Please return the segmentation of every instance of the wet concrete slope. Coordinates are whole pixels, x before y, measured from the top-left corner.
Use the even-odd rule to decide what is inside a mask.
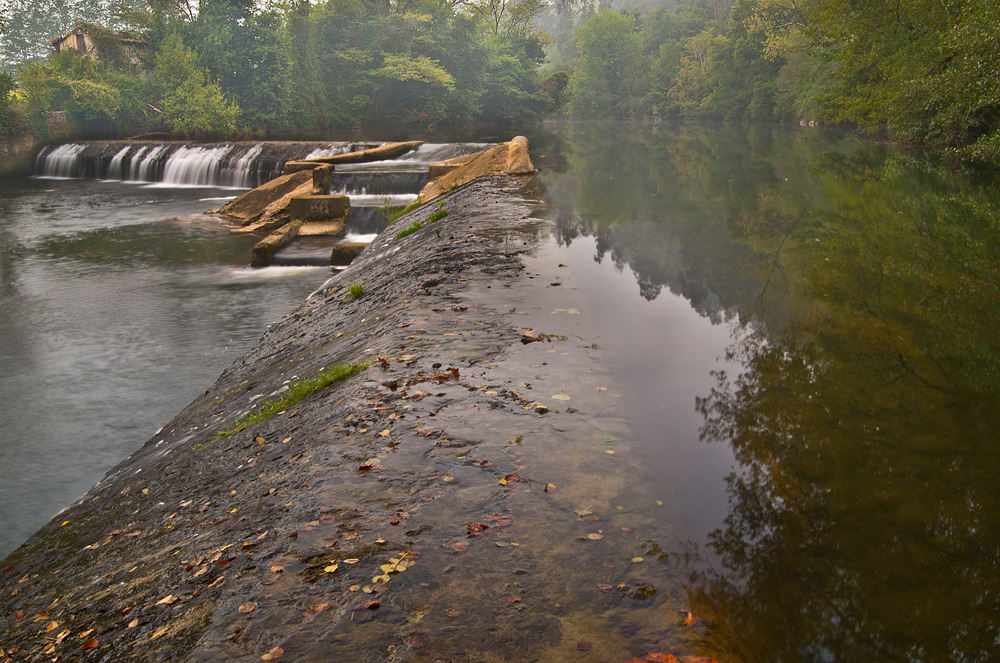
[[[675,627],[678,590],[670,568],[648,564],[637,580],[635,556],[643,553],[639,516],[614,511],[616,495],[628,478],[627,462],[614,468],[600,441],[614,434],[625,446],[628,425],[604,399],[598,347],[587,340],[586,313],[565,280],[565,266],[539,262],[533,253],[546,224],[537,218],[538,202],[521,180],[491,175],[460,187],[439,202],[449,215],[397,240],[396,233],[439,209],[436,201],[410,212],[373,241],[358,260],[271,329],[203,394],[142,448],[3,562],[0,571],[0,661],[388,661],[575,661],[588,650],[593,660],[625,660],[648,651],[690,651],[694,630]],[[217,432],[291,381],[346,362],[372,362],[366,369],[226,438],[214,440]],[[351,285],[362,285],[364,295],[352,299]]]

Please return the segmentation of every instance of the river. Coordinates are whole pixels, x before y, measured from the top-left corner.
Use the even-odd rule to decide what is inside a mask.
[[[252,238],[232,236],[213,218],[196,216],[239,192],[227,189],[151,187],[137,184],[78,180],[26,179],[4,182],[0,191],[0,343],[0,555],[12,550],[61,509],[79,497],[111,468],[143,443],[209,384],[275,320],[295,307],[330,271],[313,267],[275,267],[254,271],[245,266]]]
[[[526,259],[526,277],[546,279],[537,301],[514,302],[538,331],[561,330],[556,342],[532,345],[526,369],[540,377],[518,387],[587,417],[586,427],[564,416],[551,425],[600,433],[548,451],[541,423],[523,445],[593,533],[579,542],[555,519],[549,531],[524,533],[525,548],[545,552],[545,582],[592,574],[585,587],[566,583],[571,612],[633,644],[634,653],[665,643],[723,661],[986,661],[1000,658],[1000,489],[997,484],[1000,375],[1000,197],[996,177],[957,174],[845,132],[818,129],[595,124],[549,127],[531,137],[547,222],[538,251]],[[3,428],[0,437],[2,546],[8,550],[152,434],[324,276],[324,271],[240,268],[249,241],[232,238],[197,213],[226,191],[151,188],[99,182],[28,180],[7,185],[0,222]]]

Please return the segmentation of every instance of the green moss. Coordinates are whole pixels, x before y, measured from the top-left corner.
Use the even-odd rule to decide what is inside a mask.
[[[278,400],[266,400],[253,409],[237,419],[230,425],[216,433],[215,437],[211,442],[197,446],[196,450],[207,447],[213,442],[233,434],[252,424],[265,419],[306,397],[336,382],[356,374],[365,368],[368,364],[364,363],[353,364],[333,365],[310,378],[302,379],[289,384]]]
[[[349,293],[353,301],[361,297],[364,293],[364,286],[361,284],[354,284],[349,287]]]

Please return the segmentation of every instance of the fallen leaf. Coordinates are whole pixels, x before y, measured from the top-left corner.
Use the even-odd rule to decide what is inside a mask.
[[[593,540],[599,540],[603,538],[603,534],[597,533],[589,533],[587,536],[588,539]]]
[[[604,386],[599,386],[594,389],[599,392],[603,392],[607,390],[608,389]]]
[[[404,640],[407,646],[413,649],[417,649],[425,647],[429,642],[428,638],[424,633],[418,632],[410,635]]]
[[[638,557],[633,557],[630,561],[633,563],[640,563],[644,561],[644,558],[640,556],[636,556]]]
[[[581,641],[577,643],[576,649],[579,651],[589,651],[593,645],[589,642],[585,641]]]
[[[548,493],[555,492],[556,488],[555,484],[550,483],[546,483],[544,487],[543,492]]]
[[[596,586],[603,592],[606,592],[611,590],[615,587],[614,586],[608,583],[600,583]]]
[[[134,619],[128,623],[127,628],[133,628],[139,625],[139,621],[136,617],[136,619]]]
[[[647,660],[653,663],[678,663],[678,658],[671,654],[655,653],[651,652],[646,655]]]
[[[33,621],[33,622],[37,622],[45,619],[49,616],[47,611],[44,610],[39,613],[38,614]]]
[[[264,437],[260,435],[255,435],[254,440],[258,445],[262,447],[265,443],[266,441]]]
[[[446,615],[451,618],[455,618],[459,616],[461,613],[457,610],[453,609],[449,609],[447,610],[446,611]]]
[[[78,637],[82,639],[85,638],[93,632],[94,630],[92,627],[91,629],[85,630],[78,634]]]
[[[368,600],[364,605],[364,607],[370,610],[377,610],[380,606],[380,602],[373,600]]]
[[[332,573],[336,572],[339,567],[339,565],[335,563],[329,565],[324,568],[324,573]]]
[[[88,639],[82,643],[81,648],[84,651],[96,648],[100,645],[96,639]]]
[[[512,595],[510,595],[505,598],[506,602],[511,603],[511,604],[521,602],[521,598],[518,596]]]
[[[306,610],[306,615],[309,616],[316,615],[330,608],[330,603],[324,602],[315,605]],[[350,591],[356,591],[355,589]],[[357,588],[360,589],[360,587]]]
[[[685,610],[679,609],[676,611],[687,616],[685,618],[682,623],[686,626],[691,626],[696,622],[695,618],[691,612]]]
[[[276,646],[263,655],[261,656],[261,660],[267,660],[265,661],[275,660],[283,655],[284,651],[281,647]]]
[[[379,436],[386,437],[390,435],[391,433],[391,429],[385,429],[379,432]]]
[[[594,512],[587,510],[576,510],[575,513],[580,517],[591,515]]]
[[[44,632],[50,632],[55,629],[58,628],[58,622],[53,621],[48,624],[44,630]]]
[[[256,609],[257,605],[255,602],[245,602],[239,606],[238,611],[239,613],[243,613],[245,614],[253,612]]]
[[[154,640],[162,636],[168,632],[169,628],[168,626],[164,626],[157,630],[150,638],[150,640]]]
[[[568,401],[571,397],[568,395],[561,393],[560,394],[552,395],[551,398],[557,400],[564,401]]]
[[[357,558],[350,558],[342,560],[343,563],[351,565],[358,563],[360,560]]]
[[[155,603],[154,605],[169,605],[176,602],[180,599],[173,595],[168,595]]]

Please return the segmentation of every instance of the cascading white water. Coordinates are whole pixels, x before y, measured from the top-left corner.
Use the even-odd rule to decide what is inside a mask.
[[[219,179],[222,161],[232,149],[232,145],[224,145],[212,148],[183,146],[174,151],[168,158],[164,168],[162,183],[169,185],[206,186],[213,185],[217,186],[223,184]]]
[[[53,178],[73,178],[82,176],[79,156],[86,146],[75,144],[66,144],[59,146],[44,154],[39,154],[40,163],[36,162],[36,172],[39,176]]]
[[[224,178],[223,185],[241,188],[253,188],[253,183],[250,178],[250,174],[253,163],[261,153],[264,146],[259,144],[254,146],[228,166],[223,168],[223,174]]]
[[[109,165],[105,178],[114,181],[122,180],[124,175],[123,168],[123,161],[131,146],[126,146],[117,152],[112,159]]]
[[[355,143],[332,143],[332,144],[314,149],[302,159],[306,160],[327,157],[357,151],[358,147]]]
[[[134,179],[135,181],[146,182],[152,181],[152,176],[155,172],[156,162],[166,150],[166,146],[158,145],[149,150],[138,164],[138,168],[137,175]],[[138,159],[138,155],[133,161],[134,162]]]
[[[141,146],[132,157],[130,163],[127,181],[137,181],[139,177],[139,167],[142,161],[144,154],[149,150],[148,146]]]

